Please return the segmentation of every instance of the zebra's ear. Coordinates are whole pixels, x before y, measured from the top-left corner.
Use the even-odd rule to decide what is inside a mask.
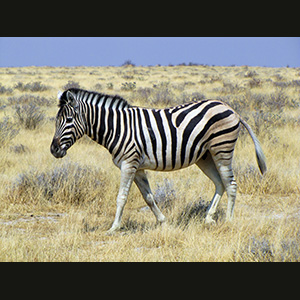
[[[75,96],[72,92],[68,91],[67,92],[67,96],[66,94],[68,102],[72,107],[76,108],[78,107],[78,103]]]
[[[63,93],[64,92],[58,91],[57,96],[59,100],[60,100]]]

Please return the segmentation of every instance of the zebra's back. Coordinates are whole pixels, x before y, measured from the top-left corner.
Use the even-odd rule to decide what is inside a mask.
[[[201,100],[166,109],[150,109],[135,107],[127,108],[132,111],[135,135],[135,142],[138,150],[142,155],[140,168],[164,171],[168,171],[175,170],[187,167],[195,163],[209,150],[217,156],[224,158],[231,157],[239,130],[240,117],[231,108],[219,100]]]

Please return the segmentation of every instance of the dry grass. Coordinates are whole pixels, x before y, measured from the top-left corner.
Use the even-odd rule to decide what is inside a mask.
[[[49,67],[1,68],[0,95],[0,180],[2,187],[0,194],[0,261],[300,261],[300,191],[299,187],[300,177],[300,69],[278,68],[187,66],[161,67],[143,67],[123,66],[119,67],[95,67],[53,68]],[[67,157],[58,161],[51,155],[49,149],[54,131],[54,120],[57,110],[57,91],[72,85],[122,96],[134,105],[164,107],[188,101],[192,98],[221,98],[234,107],[249,123],[258,135],[267,158],[268,171],[264,178],[260,176],[255,160],[254,147],[249,136],[242,131],[236,148],[234,166],[238,189],[234,221],[229,224],[224,222],[224,213],[226,209],[226,195],[222,200],[216,216],[218,225],[210,227],[203,224],[205,212],[214,192],[213,185],[197,167],[168,173],[149,172],[149,180],[153,191],[168,221],[161,227],[156,227],[154,215],[146,207],[136,187],[132,187],[123,217],[122,230],[111,237],[104,234],[113,221],[120,176],[120,171],[113,165],[109,152],[85,137],[69,150]],[[32,127],[20,122],[20,113],[31,120],[39,113],[43,120]],[[26,112],[29,106],[32,110],[29,116]]]

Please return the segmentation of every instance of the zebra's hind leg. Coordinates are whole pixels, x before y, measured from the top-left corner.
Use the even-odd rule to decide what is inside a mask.
[[[139,189],[145,201],[150,208],[154,214],[158,223],[162,223],[167,220],[160,210],[155,202],[153,195],[151,191],[149,183],[146,175],[144,171],[145,170],[138,170],[135,175],[134,181]]]
[[[223,194],[225,189],[222,180],[209,151],[207,151],[200,160],[196,163],[199,168],[204,172],[204,174],[212,180],[215,186],[215,193],[213,198],[208,209],[207,216],[206,214],[205,223],[208,224],[215,223],[215,221],[213,217],[215,213],[219,202]]]
[[[215,156],[214,159],[217,168],[221,177],[222,181],[227,193],[228,201],[226,216],[226,220],[228,221],[232,221],[235,202],[237,189],[237,185],[235,180],[234,177],[231,164],[231,159],[229,160],[224,160],[220,159],[218,160]]]

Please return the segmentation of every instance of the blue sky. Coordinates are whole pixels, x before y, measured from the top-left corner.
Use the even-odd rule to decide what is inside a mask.
[[[193,63],[224,66],[238,65],[277,67],[300,67],[300,37],[293,37],[219,37],[103,37],[0,37],[0,67],[45,66],[121,66],[126,60],[130,60],[137,65],[164,65],[184,63]]]

